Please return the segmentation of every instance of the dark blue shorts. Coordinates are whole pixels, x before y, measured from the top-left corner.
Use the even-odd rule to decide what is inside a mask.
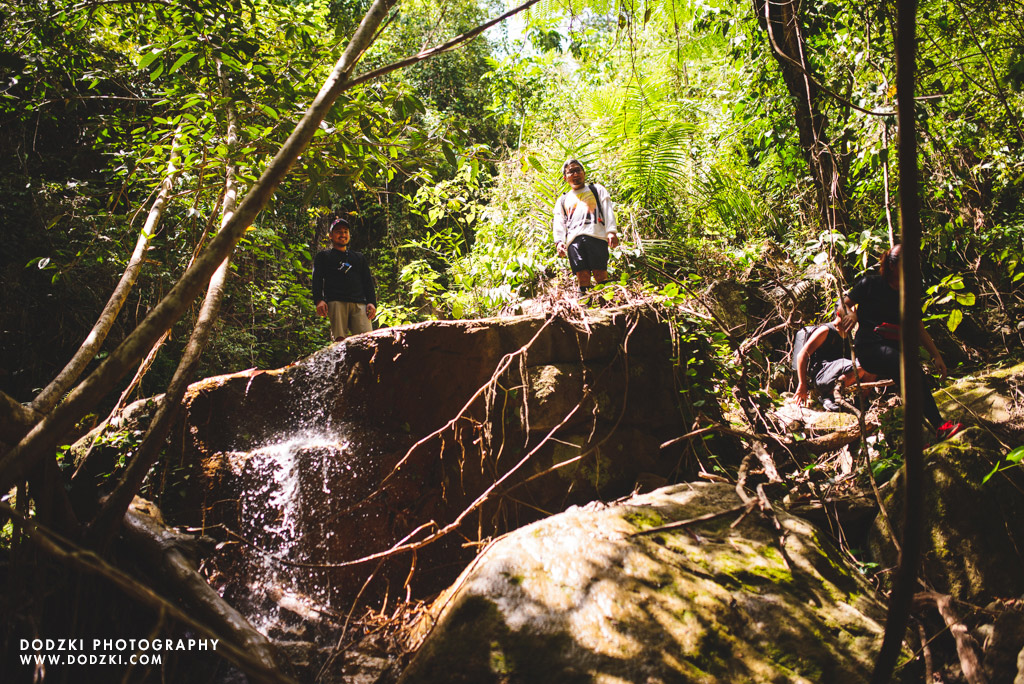
[[[606,271],[609,257],[608,243],[604,240],[587,235],[581,235],[576,237],[568,247],[567,251],[572,272],[577,273],[584,271]]]

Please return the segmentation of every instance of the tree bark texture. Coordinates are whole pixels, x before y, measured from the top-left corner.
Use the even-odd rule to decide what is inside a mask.
[[[904,641],[922,553],[924,484],[923,447],[923,392],[927,390],[918,379],[919,349],[921,322],[921,280],[920,259],[921,225],[914,94],[915,90],[917,0],[899,0],[897,10],[896,44],[897,92],[899,135],[898,145],[900,216],[902,240],[900,288],[901,323],[900,328],[902,394],[904,407],[904,518],[900,557],[893,584],[884,638],[871,680],[873,684],[889,682]]]
[[[754,0],[754,10],[760,25],[766,32],[773,54],[780,67],[783,79],[792,98],[800,145],[808,164],[814,183],[822,230],[833,231],[846,235],[851,232],[845,174],[837,152],[833,148],[827,132],[827,118],[820,110],[820,90],[812,76],[809,64],[805,57],[805,48],[800,26],[800,19],[796,0]]]

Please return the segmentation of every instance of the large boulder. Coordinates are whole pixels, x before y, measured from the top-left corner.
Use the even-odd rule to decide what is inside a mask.
[[[985,429],[973,427],[926,450],[924,473],[924,550],[922,564],[925,581],[937,591],[976,605],[983,605],[996,598],[1017,598],[1024,593],[1024,465],[1008,467],[986,481],[986,477],[1003,458],[1006,450]],[[883,502],[898,536],[902,537],[903,497],[905,470],[901,470],[883,489]],[[898,556],[884,521],[878,518],[870,538],[871,554],[885,567],[895,567]]]
[[[739,497],[730,485],[701,483],[671,486],[612,505],[594,504],[572,509],[511,533],[487,547],[420,621],[414,639],[423,643],[400,679],[401,684],[635,682],[867,682],[881,641],[885,612],[867,584],[808,522],[778,512],[784,533],[781,539],[773,523],[755,511],[743,517]],[[699,518],[703,521],[668,530],[639,534],[656,527]]]
[[[177,523],[206,528],[239,543],[217,565],[225,594],[265,616],[283,605],[304,605],[321,614],[348,612],[354,600],[409,591],[418,596],[444,588],[473,553],[472,541],[504,532],[575,503],[629,494],[641,474],[685,478],[686,466],[708,458],[710,445],[699,440],[660,446],[692,429],[698,411],[715,420],[718,409],[712,382],[692,382],[712,365],[708,343],[694,334],[681,339],[655,309],[628,307],[587,313],[583,321],[541,316],[424,323],[354,336],[285,369],[246,372],[204,380],[188,389],[184,421],[169,459],[191,478],[174,486],[185,495],[160,502]],[[413,552],[355,564],[405,541],[418,542],[442,529],[445,537]]]
[[[990,371],[981,376],[969,376],[936,393],[936,398],[943,415],[953,420],[976,422],[999,426],[1003,430],[1024,437],[1024,404],[1020,397],[1020,388],[1024,383],[1024,362],[1015,365]]]

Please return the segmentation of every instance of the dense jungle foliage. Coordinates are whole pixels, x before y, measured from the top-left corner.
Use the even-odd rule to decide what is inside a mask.
[[[808,96],[820,136],[836,163],[831,207],[844,205],[848,220],[829,221],[798,130],[800,114],[772,56],[772,39],[749,3],[545,4],[535,5],[513,29],[493,29],[467,45],[344,92],[292,172],[247,232],[231,263],[225,302],[198,375],[285,364],[325,344],[326,332],[307,295],[312,252],[324,245],[328,218],[342,213],[354,217],[356,248],[367,253],[379,283],[382,325],[439,317],[473,317],[507,311],[565,269],[549,237],[550,207],[563,186],[560,164],[570,154],[585,160],[593,179],[611,188],[626,244],[613,258],[613,273],[657,289],[678,278],[692,285],[732,276],[763,281],[788,262],[791,275],[818,263],[844,279],[869,267],[897,227],[892,3],[812,3],[802,6],[797,31],[814,84]],[[3,3],[0,207],[4,227],[1,389],[25,402],[57,372],[85,336],[121,273],[173,153],[179,169],[164,213],[152,236],[141,273],[104,348],[116,344],[171,286],[217,223],[225,164],[237,160],[242,188],[260,172],[318,88],[366,7],[360,2],[98,3]],[[930,313],[967,335],[981,328],[1016,333],[1024,222],[1021,211],[1024,15],[1018,3],[922,2],[919,14],[918,116],[924,189],[924,261]],[[378,67],[469,30],[503,7],[427,1],[399,5],[364,58],[364,69]],[[178,323],[142,384],[143,396],[165,387],[189,332],[196,308]],[[239,142],[227,145],[227,105],[237,108]]]
[[[205,376],[286,365],[328,344],[330,331],[310,300],[311,262],[336,216],[351,220],[354,248],[364,253],[377,280],[379,327],[431,319],[462,319],[515,313],[571,287],[566,261],[557,257],[551,233],[551,207],[564,188],[562,161],[577,157],[613,198],[623,244],[611,254],[612,283],[590,302],[638,297],[683,305],[735,287],[733,302],[761,325],[723,330],[697,315],[680,329],[717,349],[725,403],[743,410],[750,428],[759,433],[757,412],[791,382],[780,351],[794,325],[829,314],[833,300],[900,235],[896,67],[897,1],[816,0],[809,2],[531,0],[514,18],[477,31],[512,6],[460,0],[149,0],[0,0],[0,216],[5,242],[0,258],[0,488],[5,522],[0,548],[14,548],[13,519],[32,517],[87,548],[108,551],[126,509],[160,454],[186,382]],[[984,364],[1019,350],[1024,336],[1024,3],[987,0],[920,0],[917,10],[916,105],[925,319],[954,364]],[[117,405],[166,392],[169,397],[147,430],[92,492],[73,491],[68,445]],[[796,294],[813,282],[815,303],[795,316]],[[774,333],[783,339],[771,358],[754,343]],[[222,284],[215,272],[221,262],[230,265]]]

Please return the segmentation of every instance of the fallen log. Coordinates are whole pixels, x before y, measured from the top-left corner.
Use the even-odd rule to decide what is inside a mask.
[[[274,649],[266,637],[256,630],[241,613],[227,603],[202,577],[183,551],[193,540],[166,527],[161,514],[154,504],[136,496],[124,518],[123,533],[125,540],[147,560],[160,576],[199,616],[270,670],[277,668]]]

